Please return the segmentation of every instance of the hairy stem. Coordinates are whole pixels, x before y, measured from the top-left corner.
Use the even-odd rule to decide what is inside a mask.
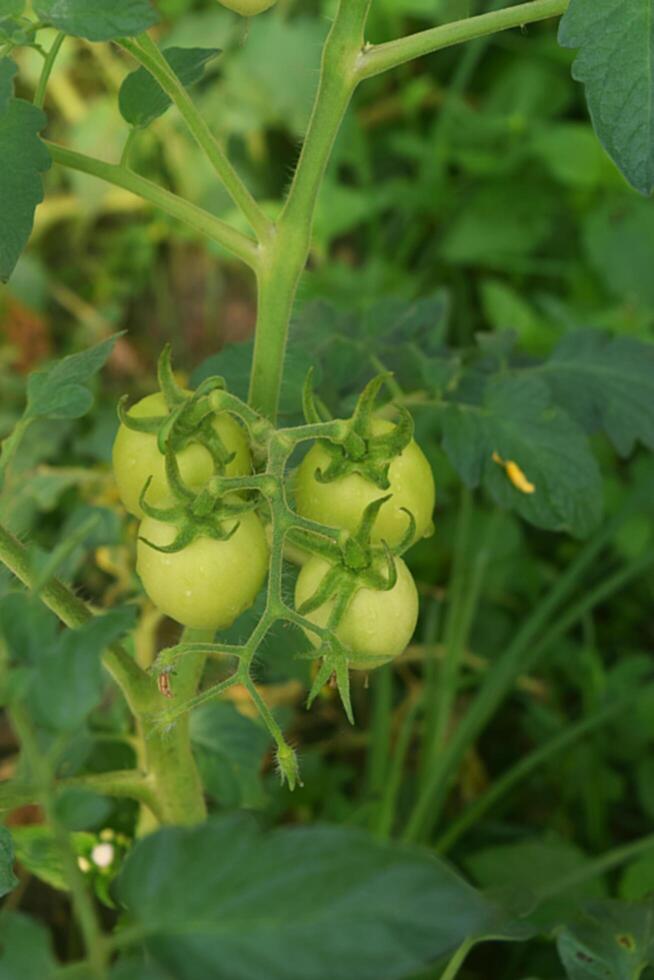
[[[182,116],[190,132],[207,157],[231,198],[243,214],[261,241],[266,240],[271,233],[271,224],[234,168],[185,88],[155,43],[147,34],[142,34],[137,41],[122,40],[121,45],[151,74],[174,103]]]
[[[249,399],[252,406],[274,421],[277,413],[289,324],[299,282],[309,255],[317,198],[337,134],[357,84],[355,67],[364,43],[364,29],[371,0],[341,0],[324,49],[319,86],[304,144],[286,204],[270,241],[262,250],[259,274],[258,315]]]
[[[491,35],[507,29],[520,27],[563,14],[569,5],[569,0],[530,0],[525,3],[446,24],[386,43],[368,48],[362,53],[357,66],[357,73],[360,80],[378,75],[420,57],[457,44]]]
[[[56,37],[46,57],[36,90],[33,102],[36,107],[43,108],[45,101],[47,87],[54,65],[66,36],[65,32],[59,32]]]
[[[218,243],[242,260],[251,268],[256,270],[258,259],[256,242],[205,210],[144,178],[123,166],[108,163],[50,142],[46,141],[51,156],[54,161],[70,169],[97,177],[112,185],[120,187],[143,199],[165,213],[189,226]]]

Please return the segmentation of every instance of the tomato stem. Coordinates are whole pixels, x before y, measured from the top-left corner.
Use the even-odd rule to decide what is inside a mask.
[[[357,84],[356,64],[364,44],[364,31],[371,0],[341,0],[323,51],[320,81],[303,147],[286,203],[269,241],[262,244],[258,280],[258,314],[249,398],[250,404],[273,421],[277,414],[289,325],[299,282],[308,260],[317,199],[335,140]]]

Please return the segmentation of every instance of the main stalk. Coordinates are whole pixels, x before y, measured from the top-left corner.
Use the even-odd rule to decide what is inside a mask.
[[[308,262],[317,198],[336,137],[358,82],[357,67],[364,45],[364,31],[371,0],[341,0],[334,22],[324,47],[319,85],[302,152],[285,206],[269,240],[261,245],[261,258],[258,274],[258,314],[249,398],[251,405],[274,422],[277,414],[289,325],[300,280]]]

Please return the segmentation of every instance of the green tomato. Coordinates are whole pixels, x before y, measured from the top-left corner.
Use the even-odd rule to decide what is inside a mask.
[[[330,458],[324,446],[318,441],[306,455],[297,471],[295,483],[295,494],[297,510],[302,516],[332,527],[343,528],[351,532],[356,531],[366,506],[388,493],[393,495],[382,507],[373,528],[372,539],[375,544],[385,540],[391,549],[401,541],[407,529],[408,519],[402,508],[410,510],[416,522],[416,540],[433,532],[432,516],[435,504],[435,487],[433,475],[429,462],[416,442],[412,440],[402,453],[393,459],[389,469],[390,490],[384,491],[356,472],[326,483],[321,483],[316,477],[316,470],[326,470]],[[393,429],[393,423],[376,418],[373,423],[373,434],[383,434]]]
[[[245,17],[251,17],[260,14],[273,6],[278,0],[218,0],[223,6]]]
[[[335,632],[340,641],[351,651],[349,666],[355,669],[370,670],[383,665],[401,654],[407,647],[415,631],[419,608],[418,592],[411,573],[402,559],[396,558],[397,581],[393,589],[386,591],[363,588],[356,592]],[[314,595],[331,566],[324,558],[314,556],[303,566],[296,583],[295,597],[296,609]],[[320,627],[326,626],[335,601],[332,597],[316,610],[305,617]],[[307,636],[314,646],[319,646],[319,637],[306,629]]]
[[[135,431],[121,424],[113,446],[113,469],[120,497],[127,510],[135,516],[142,517],[143,513],[139,505],[140,495],[149,477],[152,476],[147,499],[153,506],[165,506],[172,501],[165,470],[165,458],[159,451],[155,435]],[[252,461],[246,432],[231,415],[224,413],[215,417],[213,425],[227,450],[236,455],[226,468],[226,475],[230,477],[248,475],[252,470]],[[207,449],[198,443],[191,443],[176,455],[182,478],[191,489],[200,490],[214,474],[213,460]],[[129,414],[136,418],[163,416],[169,413],[162,393],[156,393],[144,398],[130,409]]]
[[[252,605],[265,580],[268,567],[269,550],[262,522],[254,512],[246,512],[238,517],[239,527],[227,541],[200,536],[179,552],[163,553],[149,546],[142,537],[161,547],[171,544],[177,533],[176,526],[147,517],[141,522],[137,552],[137,571],[146,592],[157,608],[170,617],[186,627],[217,630],[229,627],[239,615]]]

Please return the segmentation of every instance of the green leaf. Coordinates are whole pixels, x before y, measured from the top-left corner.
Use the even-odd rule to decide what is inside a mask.
[[[224,807],[261,807],[265,801],[261,777],[263,759],[270,746],[270,738],[263,728],[238,712],[234,705],[228,702],[219,701],[200,708],[190,716],[190,731],[195,754],[202,777],[203,784],[210,795]]]
[[[11,892],[18,882],[16,877],[13,872],[13,867],[15,858],[14,845],[10,831],[5,826],[0,826],[0,898]]]
[[[34,11],[40,19],[68,34],[84,38],[91,41],[105,41],[117,39],[124,36],[135,36],[145,31],[158,22],[158,17],[149,0],[35,0]]]
[[[654,963],[654,903],[630,904],[607,900],[590,904],[577,923],[564,929],[558,937],[557,947],[569,980],[638,980],[645,967]]]
[[[69,887],[62,864],[61,850],[50,828],[42,824],[17,827],[12,830],[16,852],[16,859],[26,870],[51,887],[61,891],[68,891]],[[71,839],[77,853],[90,851],[98,838],[93,834],[77,833],[72,835]]]
[[[560,24],[559,41],[563,47],[578,48],[579,52],[573,66],[573,78],[584,84],[593,125],[601,142],[629,182],[644,195],[654,190],[654,34],[652,30],[653,13],[651,0],[572,0]]]
[[[78,629],[64,631],[55,647],[42,651],[34,672],[30,689],[32,709],[37,720],[46,727],[63,732],[71,732],[80,727],[86,716],[97,704],[102,696],[103,686],[101,655],[108,646],[126,633],[133,625],[135,608],[124,607],[96,617]]]
[[[8,105],[14,94],[13,80],[17,72],[17,67],[13,60],[3,57],[0,61],[0,113],[2,113],[7,109]]]
[[[654,309],[654,277],[650,274],[654,263],[654,211],[649,200],[645,200],[629,192],[603,201],[599,206],[588,213],[583,224],[583,245],[590,265],[596,272],[604,289],[624,306],[633,305],[643,307],[649,317]]]
[[[11,594],[0,599],[0,635],[4,638],[10,657],[20,670],[14,668],[11,673],[23,679],[16,696],[28,697],[35,721],[48,728],[67,733],[80,726],[88,713],[98,702],[102,694],[103,684],[100,658],[103,651],[132,627],[136,609],[126,606],[95,617],[81,627],[58,632],[56,619],[39,601],[20,594]]]
[[[600,520],[602,505],[602,486],[599,470],[584,433],[572,419],[552,403],[550,392],[544,381],[535,377],[493,378],[486,386],[481,404],[449,403],[442,412],[443,447],[462,478],[471,488],[483,481],[500,507],[515,510],[524,518],[537,526],[551,530],[565,530],[576,536],[586,536]],[[531,493],[524,492],[512,482],[507,471],[500,461],[516,464],[534,489]]]
[[[654,345],[629,337],[612,337],[602,332],[588,329],[573,332],[564,337],[545,364],[536,371],[551,389],[555,400],[590,433],[602,427],[620,455],[629,456],[638,440],[650,449],[654,449]]]
[[[0,281],[6,281],[11,274],[32,230],[35,209],[43,199],[42,174],[49,169],[51,162],[48,151],[38,135],[45,125],[46,118],[43,112],[27,102],[13,97],[12,81],[16,70],[14,63],[7,58],[0,61],[0,170],[2,177],[0,184]]]
[[[144,68],[140,67],[126,77],[119,92],[119,107],[124,118],[131,126],[144,128],[165,113],[173,103],[150,73]],[[220,49],[192,48],[182,48],[172,47],[163,52],[164,57],[183,85],[188,88],[202,79],[207,64],[220,53]]]
[[[39,980],[52,980],[56,965],[52,954],[49,936],[45,928],[35,921],[19,913],[7,912],[0,919],[0,977],[4,980],[27,980],[27,978],[39,978]]]
[[[242,815],[214,820],[193,829],[168,828],[139,841],[128,857],[118,882],[118,894],[128,911],[127,923],[149,933],[148,948],[154,961],[180,980],[209,976],[214,980],[385,980],[406,977],[457,946],[467,936],[484,933],[490,917],[488,904],[445,864],[426,851],[381,842],[354,828],[319,826],[262,833]]]
[[[112,811],[113,805],[110,799],[82,786],[74,786],[61,789],[57,796],[55,806],[58,821],[69,831],[80,831],[99,828],[106,822]]]
[[[92,396],[87,386],[88,382],[104,365],[113,350],[117,339],[116,335],[88,349],[66,357],[53,363],[49,368],[30,374],[27,389],[28,397],[25,418],[30,420],[41,417],[64,419],[69,418],[77,418],[85,414],[92,405]]]
[[[25,5],[25,0],[0,0],[0,18],[15,17],[19,17],[23,12]]]
[[[486,847],[466,857],[465,866],[479,886],[484,888],[524,890],[536,897],[539,889],[544,889],[582,868],[587,859],[581,850],[569,842],[557,838],[545,839],[534,838],[514,843]],[[545,931],[575,914],[580,902],[601,897],[605,894],[601,880],[591,879],[573,887],[560,894],[537,905],[527,920]]]
[[[228,344],[217,354],[206,359],[192,374],[192,385],[197,386],[205,379],[214,375],[225,377],[229,383],[229,390],[247,401],[253,349],[253,341],[247,341],[242,343]],[[301,412],[301,392],[305,377],[312,363],[311,359],[304,350],[289,349],[286,357],[284,374],[280,394],[280,415],[293,416]]]

